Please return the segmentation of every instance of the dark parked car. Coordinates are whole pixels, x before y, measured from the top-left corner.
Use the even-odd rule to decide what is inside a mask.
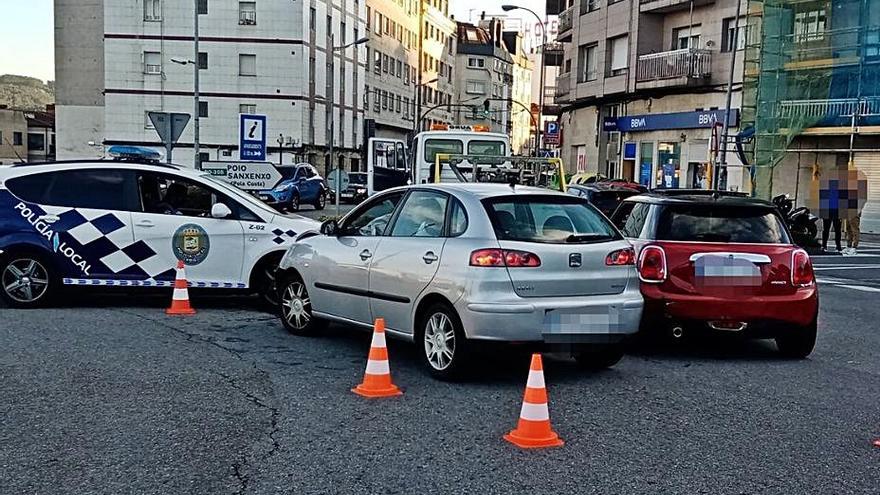
[[[298,211],[302,204],[312,204],[318,211],[325,207],[327,199],[327,187],[324,180],[311,165],[306,163],[288,166],[277,167],[282,176],[281,182],[272,190],[260,191],[258,194],[259,198],[280,211],[286,209],[290,211]]]
[[[594,183],[586,185],[569,185],[567,189],[568,194],[586,199],[604,214],[609,218],[621,202],[626,198],[640,194],[639,191],[624,187],[602,183]]]
[[[818,292],[810,256],[795,244],[783,219],[774,204],[736,194],[691,191],[672,194],[647,194],[627,198],[615,211],[612,220],[634,246],[645,304],[642,332],[668,331],[677,339],[690,332],[716,332],[742,335],[753,338],[774,338],[781,354],[802,359],[812,352],[816,340],[818,308]]]
[[[353,172],[349,174],[349,185],[347,189],[341,192],[341,201],[347,203],[358,204],[368,197],[367,184],[367,173],[361,172]]]

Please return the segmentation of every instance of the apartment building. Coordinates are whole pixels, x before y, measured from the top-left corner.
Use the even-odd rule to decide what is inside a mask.
[[[533,72],[534,66],[526,50],[523,35],[517,31],[504,31],[502,35],[504,46],[512,58],[512,81],[510,93],[511,102],[510,109],[510,133],[512,152],[515,154],[530,155],[534,149],[534,139],[539,133],[538,124],[531,111],[532,93],[532,77],[538,78],[538,74]]]
[[[732,110],[727,117],[733,135],[739,129],[744,38],[736,36],[737,26],[745,26],[745,0],[547,0],[548,12],[560,14],[557,41],[563,43],[564,55],[556,86],[556,103],[562,106],[560,119],[563,135],[562,157],[572,172],[596,173],[633,180],[653,188],[675,188],[719,186],[735,190],[749,190],[749,173],[735,153],[727,153],[727,169],[717,170],[713,167],[714,151],[725,116],[724,111],[731,56],[737,52]],[[743,1],[742,15],[736,20],[736,1]]]
[[[448,0],[367,0],[366,5],[366,26],[371,40],[367,43],[367,67],[364,100],[366,115],[366,137],[380,137],[404,139],[419,127],[423,129],[433,123],[451,123],[452,115],[447,106],[452,102],[454,90],[455,24],[449,15]],[[416,121],[430,109],[420,127]]]
[[[20,110],[10,109],[4,105],[0,107],[0,165],[4,165],[26,161],[28,153],[27,146],[27,120],[24,112]]]
[[[503,27],[501,19],[493,19],[481,21],[482,27],[467,23],[458,23],[458,41],[456,67],[457,95],[457,123],[464,125],[481,125],[488,126],[492,132],[510,133],[512,125],[511,116],[514,59],[505,47],[502,37]]]
[[[748,143],[749,155],[754,171],[756,195],[767,198],[784,193],[792,195],[799,204],[806,204],[817,179],[839,169],[857,169],[865,173],[868,180],[868,201],[862,214],[861,231],[880,233],[880,3],[860,0],[750,0],[748,28],[750,34],[745,54],[744,125],[753,130],[753,139]]]
[[[363,142],[365,48],[331,49],[331,33],[335,47],[345,46],[366,34],[364,0],[252,0],[246,1],[198,0],[200,51],[194,55],[193,0],[55,0],[58,158],[100,157],[108,145],[127,144],[163,149],[147,115],[151,111],[194,113],[193,63],[198,65],[200,76],[200,161],[238,159],[239,113],[267,115],[268,159],[276,163],[306,160],[325,170],[339,165],[346,169],[360,169],[360,149]],[[175,163],[194,165],[192,120],[175,148]],[[327,155],[331,121],[335,122],[333,139],[336,152],[332,158]]]

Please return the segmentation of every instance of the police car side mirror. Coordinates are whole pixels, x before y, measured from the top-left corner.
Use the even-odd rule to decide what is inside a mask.
[[[320,229],[321,234],[328,236],[336,236],[338,231],[338,224],[336,220],[326,220],[321,226]]]
[[[211,216],[216,219],[221,219],[230,217],[232,214],[232,212],[228,206],[222,203],[218,203],[213,205],[211,212]]]

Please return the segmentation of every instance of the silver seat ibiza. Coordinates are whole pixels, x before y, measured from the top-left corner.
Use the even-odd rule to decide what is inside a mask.
[[[377,318],[385,318],[387,334],[415,342],[429,372],[442,379],[459,374],[477,340],[534,343],[567,349],[585,367],[602,368],[614,365],[623,355],[621,341],[638,330],[643,305],[632,247],[602,214],[583,199],[543,189],[497,184],[435,184],[392,189],[370,198],[339,221],[326,221],[319,232],[304,235],[283,257],[278,274],[282,323],[294,334],[313,333],[331,321],[367,327]]]

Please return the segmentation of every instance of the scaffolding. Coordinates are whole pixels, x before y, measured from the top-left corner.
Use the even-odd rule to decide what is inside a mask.
[[[744,128],[753,130],[744,147],[751,166],[752,189],[756,196],[768,198],[773,194],[774,169],[792,148],[792,142],[806,133],[822,134],[816,129],[828,129],[830,134],[850,136],[850,160],[852,160],[853,138],[862,126],[880,126],[880,0],[749,0],[746,21],[742,115]]]

